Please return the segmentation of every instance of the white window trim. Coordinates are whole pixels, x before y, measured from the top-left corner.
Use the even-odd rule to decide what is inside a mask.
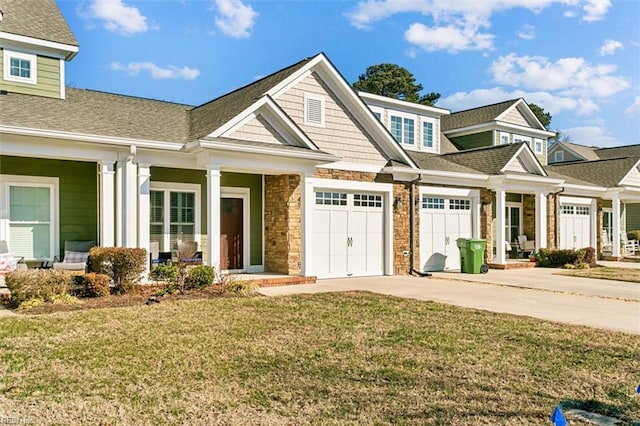
[[[420,146],[421,142],[419,144],[415,143],[419,140],[418,135],[418,130],[416,124],[417,123],[421,125],[420,119],[419,121],[416,116],[412,114],[408,114],[396,111],[389,111],[388,124],[388,128],[391,133],[391,129],[392,117],[398,117],[402,119],[401,128],[401,140],[397,141],[403,146],[416,148]],[[409,143],[405,142],[404,119],[411,119],[414,123],[413,142]]]
[[[379,107],[373,106],[368,105],[369,108],[375,116],[375,114],[379,114],[380,116],[379,121],[385,125],[386,127],[385,120],[385,111],[384,109]]]
[[[0,209],[0,240],[5,240],[11,248],[9,225],[9,186],[45,186],[50,188],[51,194],[50,217],[51,217],[50,240],[50,251],[48,259],[25,259],[28,260],[51,260],[59,254],[59,179],[54,177],[23,176],[21,175],[0,175],[0,199],[7,208]]]
[[[225,270],[222,272],[259,272],[263,265],[251,265],[251,260],[250,255],[251,251],[250,242],[251,231],[250,216],[250,189],[241,187],[231,187],[221,186],[220,190],[221,192],[220,198],[234,198],[243,200],[243,268],[239,270]]]
[[[507,145],[510,143],[511,143],[510,133],[500,131],[498,134],[498,145]],[[504,137],[508,138],[507,139],[506,143],[503,143],[502,138]]]
[[[152,181],[150,184],[150,191],[161,191],[165,192],[164,201],[164,205],[165,219],[163,225],[163,247],[166,248],[170,246],[170,221],[166,220],[168,212],[170,212],[170,198],[167,193],[170,192],[191,192],[195,193],[194,232],[194,239],[198,244],[198,249],[202,251],[201,244],[201,186],[198,184],[182,183],[164,182]]]
[[[37,55],[10,50],[5,48],[3,51],[3,80],[36,85],[37,83]],[[11,69],[10,62],[10,58],[15,58],[28,61],[30,62],[30,78],[25,78],[11,75],[10,70]]]
[[[320,127],[325,127],[326,105],[325,99],[323,96],[314,94],[304,93],[304,124],[309,126]],[[313,100],[320,101],[321,105],[320,106],[321,109],[320,114],[320,122],[310,121],[308,111],[308,104],[309,100]]]
[[[421,150],[431,152],[438,153],[438,147],[437,130],[436,132],[437,124],[437,120],[433,119],[429,119],[421,116],[420,123],[420,142],[421,140],[420,146]],[[424,124],[429,122],[432,126],[432,146],[430,147],[424,145]]]
[[[554,162],[563,162],[564,160],[564,151],[560,150],[554,152]]]
[[[533,138],[533,149],[536,154],[542,154],[544,151],[544,139],[538,138]],[[538,141],[540,144],[540,149],[538,149],[538,145],[537,147]]]

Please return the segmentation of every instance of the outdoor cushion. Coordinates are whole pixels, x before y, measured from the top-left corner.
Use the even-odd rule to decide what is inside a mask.
[[[65,251],[64,260],[63,258],[63,263],[86,263],[88,260],[89,253],[87,252]]]
[[[5,276],[10,272],[16,270],[18,261],[18,258],[14,257],[11,253],[0,253],[0,284],[4,283]]]

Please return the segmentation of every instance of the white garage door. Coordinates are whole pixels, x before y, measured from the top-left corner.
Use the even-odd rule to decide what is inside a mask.
[[[471,200],[462,198],[446,198],[426,195],[421,198],[420,221],[420,265],[424,272],[454,269],[460,269],[460,258],[456,240],[460,238],[472,238],[472,219]]]
[[[583,205],[561,204],[560,221],[560,249],[579,249],[591,246],[591,210],[590,206]]]
[[[320,278],[328,278],[354,276],[382,275],[384,271],[383,265],[384,251],[384,217],[383,198],[382,194],[317,191],[315,195],[315,204],[313,230],[313,253],[315,274]]]

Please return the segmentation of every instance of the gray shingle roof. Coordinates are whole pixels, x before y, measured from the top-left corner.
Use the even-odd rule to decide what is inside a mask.
[[[492,175],[501,174],[501,171],[523,145],[523,142],[514,144],[486,147],[468,150],[442,155],[445,160],[467,167],[482,173]]]
[[[191,114],[190,123],[190,139],[196,140],[206,136],[227,122],[266,94],[266,92],[281,82],[301,68],[314,57],[310,57],[290,66],[265,77],[259,80],[202,105],[194,109]]]
[[[3,125],[96,135],[172,142],[181,143],[187,142],[188,132],[188,113],[193,107],[179,104],[81,89],[66,88],[66,100],[12,93],[0,96],[0,103],[10,107],[0,109],[0,121]]]
[[[584,161],[565,164],[557,164],[546,166],[544,170],[584,182],[605,187],[616,187],[636,163],[640,160],[640,156],[635,157],[631,157],[591,161]]]
[[[79,46],[65,19],[61,13],[54,0],[0,0],[0,10],[3,14],[3,18],[0,22],[0,31],[13,34],[60,43],[75,46]]]
[[[633,156],[640,156],[640,144],[636,144],[634,145],[628,145],[615,147],[605,148],[600,148],[595,150],[595,154],[601,159],[606,159],[626,157]]]
[[[501,114],[514,104],[520,100],[518,99],[514,99],[499,103],[452,113],[441,117],[441,125],[443,131],[471,126],[490,122],[496,119]]]
[[[597,147],[586,146],[569,142],[556,142],[559,148],[565,148],[570,150],[574,152],[582,157],[587,161],[591,161],[599,159],[598,155],[596,153]]]
[[[407,153],[420,169],[450,172],[478,174],[478,171],[460,164],[448,160],[441,155],[412,151],[407,151]]]

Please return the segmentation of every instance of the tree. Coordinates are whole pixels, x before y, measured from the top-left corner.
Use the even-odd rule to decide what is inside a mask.
[[[356,90],[384,96],[396,99],[432,106],[437,102],[441,95],[438,93],[434,92],[421,96],[419,92],[423,90],[422,84],[416,84],[414,75],[406,69],[396,64],[383,63],[381,64],[369,66],[364,73],[360,75],[357,81],[353,83],[352,87]]]
[[[533,103],[529,103],[528,106],[536,116],[541,123],[545,128],[545,129],[549,130],[552,117],[550,113],[543,111],[545,109]]]

